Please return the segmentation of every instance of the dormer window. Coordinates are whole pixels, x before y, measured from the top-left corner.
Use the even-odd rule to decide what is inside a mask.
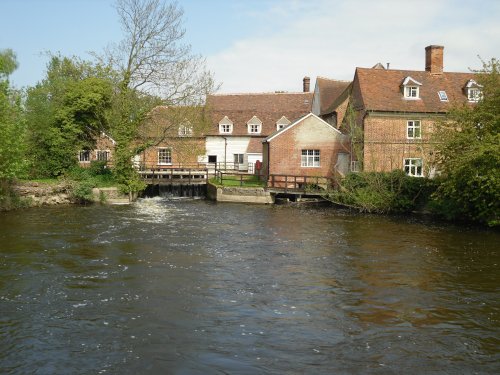
[[[193,132],[193,129],[191,125],[189,124],[184,124],[180,126],[179,125],[178,134],[181,138],[182,137],[192,136]]]
[[[404,79],[404,80],[402,84],[403,90],[403,94],[405,99],[409,99],[411,100],[416,99],[420,99],[419,93],[419,89],[422,84],[411,77],[409,76]]]
[[[233,123],[227,116],[223,116],[225,117],[219,122],[219,133],[224,134],[231,134],[233,130]]]
[[[291,123],[285,116],[282,116],[276,123],[276,129],[278,130],[282,129],[287,126]]]
[[[255,116],[253,116],[247,123],[248,129],[248,133],[251,134],[260,134],[262,130],[262,122]]]
[[[470,79],[467,83],[465,87],[466,94],[469,102],[478,102],[482,97],[482,86],[472,79]]]

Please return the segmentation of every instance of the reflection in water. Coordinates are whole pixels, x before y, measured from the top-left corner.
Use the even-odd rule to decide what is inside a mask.
[[[0,372],[16,374],[35,373],[281,374],[382,373],[476,373],[497,373],[499,360],[498,233],[440,226],[408,219],[353,215],[336,210],[215,204],[210,202],[151,198],[128,207],[90,207],[48,208],[0,214]]]

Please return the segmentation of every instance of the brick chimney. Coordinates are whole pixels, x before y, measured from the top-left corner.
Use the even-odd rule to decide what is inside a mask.
[[[426,53],[425,66],[425,70],[433,74],[443,74],[443,51],[444,47],[436,45],[430,45],[425,48]]]
[[[303,78],[303,92],[309,92],[310,90],[310,77],[307,77],[307,76]]]

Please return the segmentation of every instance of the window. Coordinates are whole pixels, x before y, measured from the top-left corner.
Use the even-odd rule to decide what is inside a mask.
[[[161,165],[167,165],[172,163],[171,150],[172,149],[166,148],[158,148],[158,164]]]
[[[403,89],[403,94],[405,99],[419,99],[419,87],[423,85],[422,84],[411,77],[407,76],[402,83]]]
[[[438,95],[441,101],[448,101],[448,99],[447,95],[445,91],[438,91]]]
[[[301,166],[304,167],[319,167],[320,165],[320,150],[302,150],[301,161]]]
[[[88,150],[83,150],[79,152],[79,162],[90,162],[90,151]]]
[[[285,116],[282,116],[276,123],[276,129],[278,130],[282,129],[291,123]]]
[[[469,102],[478,102],[482,97],[482,86],[472,79],[470,79],[467,83],[465,87],[465,89],[467,96]]]
[[[250,124],[249,127],[249,133],[260,133],[260,125],[258,124]]]
[[[220,127],[220,133],[231,133],[232,131],[232,125],[228,124],[221,124]]]
[[[96,160],[101,161],[108,161],[109,159],[110,152],[106,150],[96,150]]]
[[[469,102],[478,102],[481,98],[481,90],[477,88],[469,88],[468,91],[468,98]]]
[[[418,158],[405,158],[404,161],[404,170],[405,172],[408,176],[421,177],[423,176],[423,166],[422,159]]]
[[[179,136],[182,137],[190,136],[193,134],[193,130],[192,126],[185,125],[181,125],[179,128],[178,133]]]
[[[418,86],[406,86],[405,89],[405,97],[408,98],[418,98],[419,90]]]
[[[421,124],[420,120],[411,120],[407,122],[407,138],[410,139],[420,139],[421,137]]]
[[[243,164],[244,162],[244,154],[234,154],[234,163],[235,165],[239,164]]]
[[[262,122],[257,116],[253,116],[247,123],[248,129],[248,133],[253,134],[257,134],[261,133],[262,126]]]
[[[208,163],[217,163],[217,155],[208,155]]]
[[[233,123],[227,116],[223,116],[225,117],[219,122],[219,132],[221,133],[228,134],[232,133],[233,127]]]

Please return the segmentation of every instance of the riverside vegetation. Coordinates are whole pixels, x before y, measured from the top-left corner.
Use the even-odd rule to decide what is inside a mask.
[[[11,87],[8,77],[17,67],[16,54],[10,49],[0,50],[0,210],[23,205],[12,191],[12,184],[19,179],[70,179],[76,201],[87,202],[92,187],[114,183],[131,196],[145,187],[132,165],[132,157],[151,145],[150,141],[141,141],[139,129],[155,106],[160,105],[188,108],[201,108],[205,96],[217,89],[212,76],[205,68],[204,60],[190,51],[189,46],[183,44],[182,11],[177,4],[169,4],[156,0],[118,0],[116,6],[125,34],[121,43],[109,47],[103,54],[94,53],[89,61],[74,57],[50,55],[44,79],[32,87],[21,90]],[[500,161],[500,85],[498,60],[492,58],[477,74],[477,80],[483,87],[483,99],[475,106],[456,107],[438,127],[435,138],[437,163],[440,176],[433,180],[406,177],[402,172],[350,174],[338,183],[339,189],[328,196],[330,200],[368,212],[406,212],[423,209],[451,220],[471,220],[489,226],[500,226],[500,176],[498,168]],[[98,163],[87,171],[78,168],[76,157],[78,150],[93,149],[96,137],[104,131],[116,140],[113,172]],[[178,129],[179,123],[173,122],[171,126]]]

